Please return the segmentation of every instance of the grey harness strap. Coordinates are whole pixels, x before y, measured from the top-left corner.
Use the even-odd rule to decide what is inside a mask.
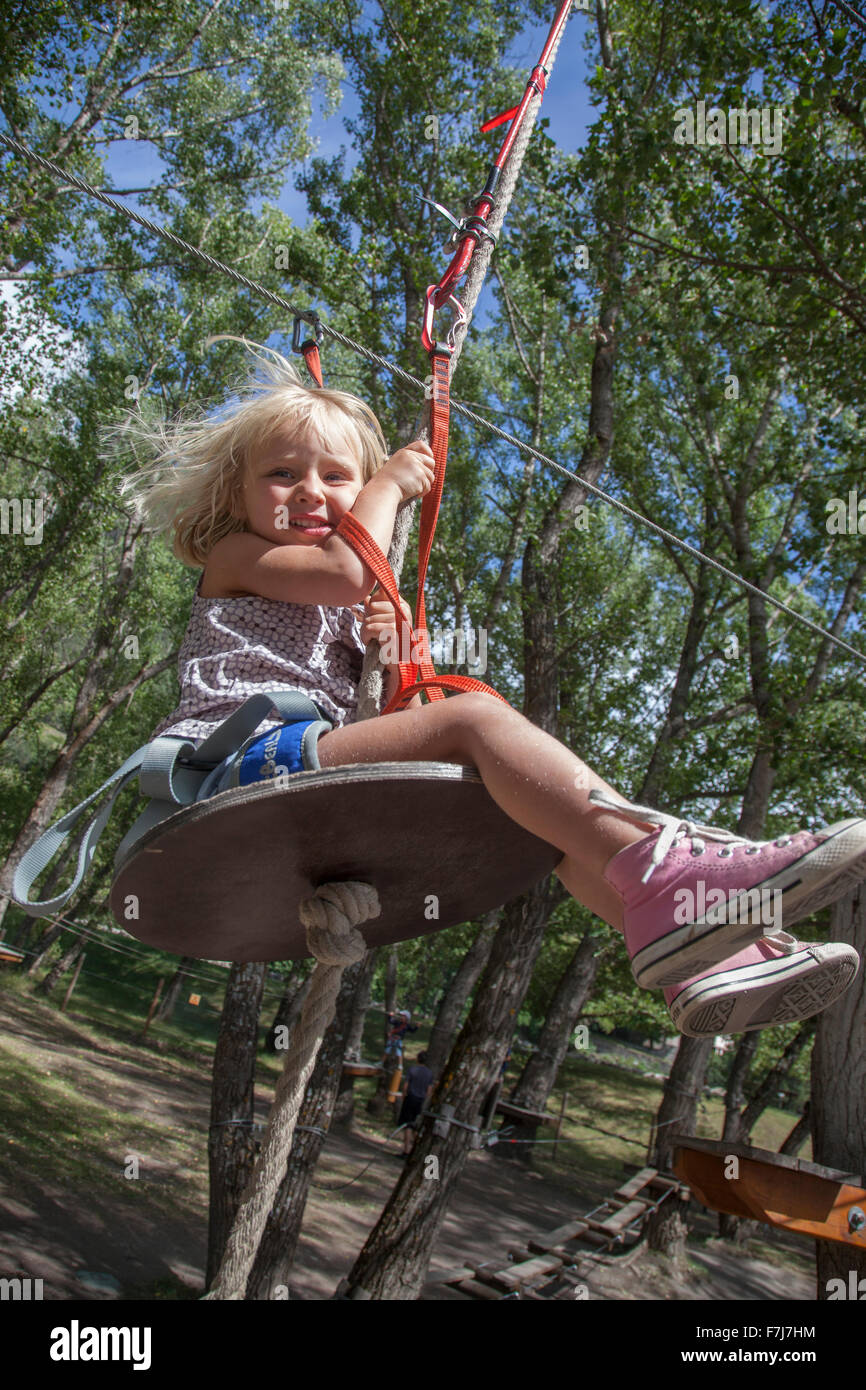
[[[24,854],[16,867],[11,894],[13,901],[31,916],[46,916],[61,910],[80,886],[89,868],[119,792],[138,774],[140,793],[151,799],[117,848],[116,863],[146,831],[175,812],[179,807],[194,803],[204,780],[214,768],[233,754],[241,757],[259,724],[275,710],[285,723],[306,718],[320,722],[322,732],[332,727],[312,700],[298,691],[266,690],[247,699],[197,747],[184,737],[163,735],[135,751],[101,787],[42,834]],[[31,902],[28,896],[33,883],[52,861],[86,810],[111,788],[111,794],[80,837],[74,880],[66,890],[49,900]]]

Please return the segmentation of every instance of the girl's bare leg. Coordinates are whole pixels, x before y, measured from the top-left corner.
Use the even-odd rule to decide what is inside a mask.
[[[616,792],[564,746],[508,706],[488,695],[465,693],[418,708],[345,726],[319,738],[318,755],[322,767],[380,761],[445,761],[476,767],[493,799],[516,823],[562,850],[564,858],[555,872],[573,897],[618,930],[623,930],[620,896],[604,881],[603,871],[610,859],[624,847],[643,838],[648,831],[589,802],[589,793],[594,787]]]

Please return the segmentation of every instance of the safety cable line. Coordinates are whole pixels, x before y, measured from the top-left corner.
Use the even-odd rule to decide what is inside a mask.
[[[399,366],[325,323],[313,312],[300,307],[187,242],[160,224],[156,223],[75,175],[69,173],[4,132],[0,132],[0,142],[78,190],[87,194],[190,255],[209,268],[225,275],[269,303],[321,329],[324,334],[392,375],[426,394],[428,389],[423,382]],[[451,400],[452,409],[523,453],[553,469],[611,505],[628,517],[691,556],[699,563],[712,568],[750,593],[758,597],[826,641],[831,641],[866,667],[866,654],[744,578],[714,558],[706,554],[602,489],[457,401]]]
[[[140,962],[152,971],[159,969],[148,962],[146,954],[131,947],[126,943],[114,943],[104,939],[104,930],[97,926],[89,927],[60,913],[51,923],[59,926],[71,935],[77,935],[100,947],[129,957]],[[196,971],[183,968],[183,977],[221,987],[228,982],[228,970],[224,978],[207,976]],[[282,993],[278,987],[265,982],[262,996],[277,999]],[[41,952],[24,950],[24,954],[36,956]],[[157,947],[147,947],[147,951],[156,952],[161,949]]]

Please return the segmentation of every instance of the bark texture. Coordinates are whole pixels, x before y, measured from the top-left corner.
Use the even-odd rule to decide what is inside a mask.
[[[829,1008],[818,1016],[812,1068],[811,1118],[814,1162],[859,1176],[866,1174],[866,984],[863,965],[852,986]],[[847,1284],[852,1271],[857,1280],[866,1279],[866,1252],[844,1244],[819,1240],[816,1244],[817,1299],[826,1300],[835,1289],[827,1287],[830,1280],[843,1279]],[[862,886],[832,907],[830,939],[854,945],[863,960],[866,956],[866,889]]]
[[[456,1034],[463,1009],[489,959],[501,911],[497,908],[484,917],[474,940],[441,999],[427,1048],[427,1064],[436,1079],[444,1066]]]
[[[254,1111],[254,1087],[259,1015],[267,966],[264,962],[232,965],[226,990],[214,1059],[208,1151],[210,1184],[208,1247],[206,1282],[208,1287],[218,1271],[232,1222],[255,1160]]]
[[[363,960],[344,970],[334,1018],[326,1032],[303,1101],[285,1175],[278,1189],[247,1285],[246,1300],[268,1300],[288,1297],[288,1282],[302,1225],[306,1202],[316,1165],[324,1145],[338,1091],[347,1039],[358,989],[363,983],[365,964],[372,952]]]
[[[695,1133],[698,1101],[703,1089],[705,1076],[712,1046],[712,1039],[699,1039],[682,1036],[678,1050],[655,1122],[651,1163],[661,1170],[669,1170],[673,1161],[673,1135],[691,1135]],[[688,1226],[685,1203],[674,1196],[667,1199],[647,1221],[646,1235],[649,1248],[663,1253],[678,1263],[684,1260]]]
[[[414,1149],[385,1208],[348,1276],[349,1296],[398,1301],[417,1299],[425,1282],[432,1249],[469,1151],[472,1134],[465,1126],[476,1126],[483,1100],[504,1059],[554,901],[555,890],[548,879],[521,898],[508,904],[473,1005],[433,1097]],[[445,1107],[451,1107],[460,1125],[452,1124],[445,1135],[434,1135],[435,1116]]]
[[[537,1045],[528,1059],[510,1097],[514,1104],[531,1111],[544,1112],[579,1016],[590,996],[600,963],[600,939],[588,930],[573,954],[555,989]],[[534,1151],[531,1141],[522,1143],[497,1145],[494,1151],[497,1156],[531,1162]],[[511,1137],[517,1140],[530,1141],[537,1139],[538,1125],[531,1121],[510,1120]]]

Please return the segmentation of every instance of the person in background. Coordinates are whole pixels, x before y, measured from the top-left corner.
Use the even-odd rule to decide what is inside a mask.
[[[431,1094],[433,1089],[433,1073],[426,1064],[427,1053],[423,1051],[418,1054],[416,1062],[409,1069],[404,1080],[402,1092],[402,1103],[398,1119],[398,1125],[407,1127],[403,1130],[403,1158],[408,1158],[414,1147],[416,1131],[415,1123]]]
[[[404,1040],[407,1033],[418,1031],[418,1026],[411,1023],[411,1012],[403,1010],[388,1016],[388,1031],[385,1052],[386,1058],[390,1055],[398,1058],[402,1058]]]

